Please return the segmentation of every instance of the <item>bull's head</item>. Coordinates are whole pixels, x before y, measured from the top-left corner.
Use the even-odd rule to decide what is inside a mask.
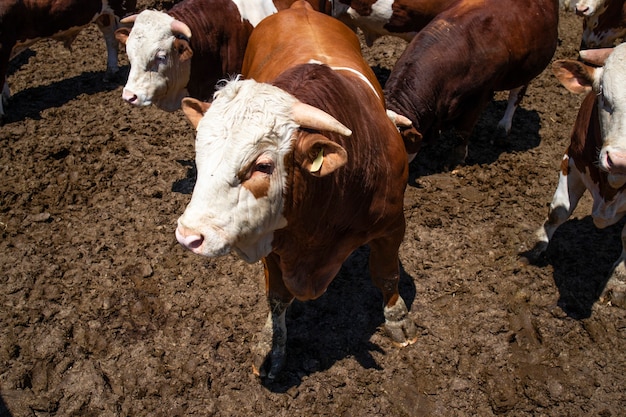
[[[191,31],[187,25],[162,12],[146,10],[138,14],[122,19],[121,23],[132,25],[132,29],[128,27],[119,28],[116,32],[116,37],[120,42],[125,44],[128,57],[131,67],[127,83],[123,90],[122,98],[133,105],[146,106],[153,104],[166,111],[174,111],[180,108],[181,99],[188,95],[186,88],[190,78],[192,50],[190,46]]]
[[[570,91],[576,93],[586,93],[593,91],[597,96],[597,104],[602,142],[602,147],[599,153],[598,162],[599,168],[608,173],[609,184],[614,188],[618,188],[626,184],[626,44],[622,44],[614,48],[581,51],[581,57],[588,62],[599,66],[591,66],[578,61],[570,60],[557,60],[553,65],[553,71],[561,83]]]
[[[234,251],[249,263],[269,254],[274,231],[288,225],[283,213],[284,201],[294,166],[298,166],[309,176],[327,176],[348,162],[345,149],[321,134],[298,129],[304,127],[315,131],[332,132],[347,136],[352,132],[327,113],[298,101],[295,97],[276,87],[251,80],[230,82],[217,92],[211,105],[188,97],[183,100],[182,109],[196,130],[196,151],[197,179],[191,200],[184,213],[179,219],[176,235],[180,243],[194,252],[206,256],[219,256]]]

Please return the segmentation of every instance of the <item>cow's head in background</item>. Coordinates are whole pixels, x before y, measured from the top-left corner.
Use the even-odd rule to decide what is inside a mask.
[[[128,80],[123,90],[123,99],[134,105],[147,106],[152,104],[166,111],[174,111],[180,108],[181,99],[188,95],[186,87],[190,77],[192,51],[189,44],[189,40],[192,36],[191,31],[187,25],[162,12],[146,10],[137,15],[130,16],[122,20],[122,23],[133,23],[132,29],[126,28],[121,28],[116,31],[116,38],[126,45],[126,50],[131,67]]]
[[[575,3],[575,13],[581,16],[588,17],[596,15],[602,13],[607,8],[607,4],[609,0],[580,0]]]
[[[614,48],[610,48],[581,51],[581,58],[587,62],[602,66],[598,67],[587,65],[578,61],[570,60],[558,60],[553,65],[553,71],[561,83],[570,91],[576,93],[587,93],[593,90],[597,95],[597,109],[599,116],[602,145],[598,158],[598,164],[601,170],[607,172],[610,185],[614,188],[619,188],[626,183],[626,44],[622,44]]]
[[[216,93],[212,105],[192,98],[184,98],[182,109],[197,131],[196,144],[197,179],[191,200],[184,213],[179,219],[176,235],[179,242],[195,253],[211,257],[225,255],[232,250],[248,262],[255,262],[272,251],[273,232],[288,225],[283,212],[285,198],[289,196],[288,185],[295,166],[299,166],[306,175],[325,176],[347,163],[347,155],[344,148],[320,134],[302,130],[299,127],[339,133],[346,136],[351,135],[351,131],[326,112],[301,102],[290,94],[274,86],[250,80],[236,80],[228,83]]]

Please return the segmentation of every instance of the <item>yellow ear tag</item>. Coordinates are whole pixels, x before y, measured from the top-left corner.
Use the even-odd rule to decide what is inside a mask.
[[[320,170],[323,162],[323,148],[321,148],[319,153],[315,160],[313,162],[310,169],[310,172],[316,172]]]

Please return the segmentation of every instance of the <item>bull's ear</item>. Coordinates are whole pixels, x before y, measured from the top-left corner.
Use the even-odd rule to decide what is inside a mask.
[[[193,52],[191,48],[188,40],[176,38],[174,41],[174,48],[178,53],[180,57],[180,61],[183,62],[189,60],[193,56]]]
[[[408,154],[414,154],[418,153],[421,148],[423,141],[423,135],[414,127],[412,126],[407,129],[399,129],[406,149]]]
[[[131,31],[131,29],[127,27],[121,27],[115,31],[115,36],[118,41],[119,42],[125,45],[127,41]]]
[[[595,68],[586,65],[578,61],[570,60],[558,60],[553,63],[552,68],[553,72],[562,85],[571,92],[578,94],[582,93],[586,93],[592,90]]]
[[[204,114],[210,107],[212,103],[203,102],[194,98],[188,97],[184,97],[181,102],[181,106],[184,113],[194,128],[198,128],[197,127]]]
[[[321,177],[329,174],[346,164],[348,159],[346,150],[338,144],[319,134],[314,134],[306,133],[301,135],[296,144],[295,151],[295,159],[298,164],[315,176]]]

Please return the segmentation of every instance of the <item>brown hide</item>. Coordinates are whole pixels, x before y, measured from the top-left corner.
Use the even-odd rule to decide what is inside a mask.
[[[261,82],[269,82],[273,80],[282,72],[289,68],[315,60],[333,67],[346,67],[351,68],[364,75],[382,100],[383,93],[374,73],[362,57],[359,40],[349,28],[337,20],[318,13],[308,13],[312,8],[303,2],[299,2],[296,6],[289,9],[293,19],[283,19],[282,25],[276,25],[273,15],[261,21],[250,37],[250,46],[246,52],[241,73],[246,77]]]
[[[623,37],[626,33],[626,0],[606,0],[607,9],[598,15],[583,19],[583,34],[580,49],[607,47],[613,46],[616,38]]]
[[[63,42],[69,47],[82,28],[99,20],[99,25],[106,26],[114,23],[111,16],[98,14],[103,10],[103,0],[3,0],[0,5],[0,88],[5,79],[9,62],[15,52],[14,48],[20,43],[27,45],[41,38],[53,38]],[[109,4],[119,19],[134,11],[136,6],[136,0],[109,0]],[[62,32],[66,34],[58,35]]]
[[[220,80],[238,74],[241,69],[244,54],[252,28],[251,24],[247,21],[243,21],[235,4],[230,0],[186,0],[177,4],[166,13],[184,23],[191,29],[192,37],[188,40],[193,54],[191,61],[190,77],[187,87],[190,96],[206,101],[211,99],[216,85]]]
[[[384,24],[384,29],[392,33],[396,33],[417,32],[427,25],[436,16],[443,11],[449,8],[460,0],[395,0],[392,5],[392,14],[388,23]],[[372,15],[372,5],[379,0],[341,0],[341,2],[353,8],[361,16],[366,17]]]
[[[397,250],[404,233],[403,197],[408,174],[407,157],[400,137],[395,127],[387,117],[380,98],[347,71],[334,71],[325,65],[307,64],[311,58],[335,65],[361,69],[368,68],[362,57],[353,32],[336,20],[314,12],[302,3],[267,18],[256,27],[251,37],[244,65],[244,74],[260,81],[268,81],[293,95],[301,101],[326,111],[354,131],[350,137],[324,131],[325,136],[347,149],[348,163],[334,174],[319,178],[314,176],[293,161],[287,161],[289,182],[286,187],[284,214],[288,222],[288,227],[275,231],[272,252],[265,260],[269,297],[289,302],[294,296],[304,301],[321,295],[351,252],[367,242],[373,243],[375,255],[371,262],[374,280],[396,276],[398,264]],[[395,302],[398,290],[384,293],[385,302]],[[313,133],[301,129],[297,134],[300,139]],[[374,77],[372,84],[380,89]]]
[[[599,117],[597,106],[597,94],[591,90],[587,95],[581,104],[572,132],[569,146],[566,153],[574,162],[579,172],[590,177],[591,180],[598,185],[599,191],[602,198],[607,202],[612,200],[617,193],[623,193],[626,189],[625,185],[618,190],[611,187],[608,182],[608,177],[606,172],[600,170],[598,166],[598,151],[602,146],[602,140]]]
[[[517,0],[462,0],[442,13],[415,36],[397,62],[385,86],[385,91],[388,108],[409,118],[426,141],[435,139],[441,129],[454,127],[462,137],[468,138],[482,110],[491,98],[494,91],[508,90],[525,85],[544,70],[553,56],[558,41],[558,0],[521,1]],[[419,151],[420,143],[412,144],[407,142],[407,149],[410,153]]]

